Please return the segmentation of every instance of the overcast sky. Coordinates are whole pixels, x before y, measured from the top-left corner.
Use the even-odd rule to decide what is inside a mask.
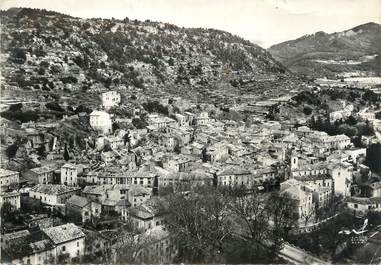
[[[126,18],[143,20],[148,19],[155,21],[167,22],[186,27],[203,27],[214,28],[228,31],[258,44],[266,48],[273,44],[292,39],[319,31],[331,32],[340,31],[371,21],[381,23],[381,0],[0,0],[0,9],[6,9],[10,7],[28,7],[43,8],[81,17]]]

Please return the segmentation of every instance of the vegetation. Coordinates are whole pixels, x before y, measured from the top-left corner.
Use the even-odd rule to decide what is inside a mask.
[[[274,255],[282,246],[283,238],[287,238],[289,232],[296,221],[296,217],[292,208],[291,201],[273,194],[268,197],[258,196],[254,194],[246,195],[244,189],[226,188],[217,188],[210,186],[202,186],[192,189],[190,193],[179,192],[167,194],[168,206],[164,208],[167,218],[167,225],[180,247],[179,259],[185,262],[194,263],[221,262],[233,262],[232,257],[239,258],[239,262],[248,263],[274,260]],[[271,219],[276,225],[268,225]]]

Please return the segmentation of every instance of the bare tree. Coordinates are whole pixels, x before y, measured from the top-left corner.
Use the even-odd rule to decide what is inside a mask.
[[[192,263],[218,261],[224,251],[224,244],[229,238],[232,232],[228,217],[229,213],[226,201],[223,195],[217,190],[209,186],[199,186],[189,193],[183,192],[168,195],[167,222],[167,226],[174,238],[179,244],[179,254],[182,261]]]

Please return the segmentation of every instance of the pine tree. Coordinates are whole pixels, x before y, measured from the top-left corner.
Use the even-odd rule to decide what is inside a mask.
[[[70,158],[67,146],[67,144],[65,144],[65,147],[63,156],[65,161],[69,161]]]

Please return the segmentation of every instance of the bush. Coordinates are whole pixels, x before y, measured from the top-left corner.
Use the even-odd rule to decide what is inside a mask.
[[[23,106],[23,104],[21,103],[16,103],[18,104],[14,104],[10,105],[9,110],[10,111],[14,112],[16,111],[20,111]]]
[[[21,121],[19,122],[25,123],[31,121],[37,121],[39,118],[39,116],[37,112],[33,111],[24,111],[26,112],[20,111],[5,111],[0,114],[0,116],[9,120],[15,121],[16,120]]]
[[[62,109],[60,105],[56,102],[50,102],[46,104],[46,107],[51,110],[55,111],[62,112],[65,110],[63,109]]]
[[[142,120],[138,118],[134,118],[132,121],[132,124],[138,129],[144,129],[148,124]]]
[[[19,147],[17,143],[14,143],[7,147],[5,151],[7,156],[9,157],[7,158],[11,158],[15,157],[16,154]]]
[[[308,106],[305,106],[303,109],[304,114],[308,116],[312,114],[312,108]]]
[[[27,59],[26,54],[24,50],[19,48],[15,48],[11,53],[10,58],[11,61],[15,63],[22,64],[24,64]]]

